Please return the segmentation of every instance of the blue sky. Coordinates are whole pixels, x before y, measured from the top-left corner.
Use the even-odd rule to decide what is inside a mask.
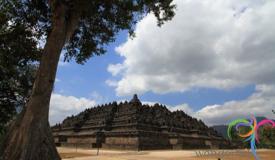
[[[132,95],[126,96],[117,96],[114,87],[107,85],[105,81],[113,77],[107,70],[109,64],[119,63],[123,62],[124,58],[120,56],[116,53],[115,48],[127,41],[127,32],[123,32],[118,34],[115,42],[107,46],[107,51],[105,55],[99,56],[95,56],[90,59],[83,65],[78,64],[73,61],[64,65],[60,65],[58,69],[57,76],[58,81],[55,85],[55,89],[54,92],[59,93],[63,95],[79,97],[85,97],[89,99],[98,98],[97,101],[100,103],[107,103],[112,101],[121,100],[130,100],[132,97]],[[184,92],[176,92],[161,94],[155,93],[150,91],[145,93],[140,94],[139,96],[142,101],[154,102],[158,102],[164,104],[171,105],[175,105],[183,103],[186,103],[192,107],[197,110],[207,105],[222,104],[227,101],[236,100],[241,100],[245,99],[251,95],[255,92],[255,85],[251,84],[245,86],[232,88],[229,90],[224,90],[209,88],[194,88],[191,90]]]
[[[110,44],[106,48],[107,52],[103,55],[99,56],[95,56],[91,58],[83,65],[75,63],[73,59],[71,62],[59,65],[59,66],[56,78],[60,81],[55,84],[55,92],[64,94],[65,95],[72,95],[78,97],[93,98],[93,94],[97,93],[104,98],[103,102],[114,101],[112,100],[117,100],[114,89],[106,84],[105,81],[111,77],[111,73],[107,72],[107,68],[110,63],[117,63],[121,62],[123,58],[116,54],[114,50],[116,46],[117,46],[126,40],[127,36],[127,32],[122,32],[117,35],[116,41]]]
[[[137,93],[144,103],[158,102],[167,105],[170,110],[180,109],[195,117],[204,120],[208,125],[224,124],[235,118],[247,117],[253,114],[257,116],[275,117],[270,111],[275,108],[275,65],[275,35],[274,31],[275,23],[269,17],[275,17],[275,2],[262,0],[226,0],[214,3],[210,0],[201,1],[173,0],[177,6],[176,15],[172,21],[168,22],[161,28],[157,27],[155,17],[151,14],[146,16],[135,26],[136,37],[132,39],[128,38],[127,32],[123,31],[118,34],[114,43],[109,44],[105,55],[90,58],[84,65],[77,64],[73,61],[66,63],[60,62],[57,73],[55,86],[51,101],[50,119],[51,123],[59,122],[68,115],[76,114],[86,108],[99,104],[115,101],[130,100],[133,94]]]

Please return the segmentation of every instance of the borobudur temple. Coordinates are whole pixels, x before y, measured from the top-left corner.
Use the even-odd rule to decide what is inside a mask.
[[[188,115],[182,111],[176,111],[172,112],[163,105],[157,103],[151,106],[144,104],[143,105],[135,94],[133,98],[130,102],[119,103],[115,102],[87,109],[75,116],[67,117],[63,122],[52,127],[54,139],[57,146],[95,148],[118,149],[140,150],[163,149],[193,149],[226,148],[229,146],[229,142],[224,139],[212,128],[207,126],[200,120],[198,120]]]

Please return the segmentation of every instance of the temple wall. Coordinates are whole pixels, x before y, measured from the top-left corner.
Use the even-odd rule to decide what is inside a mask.
[[[130,144],[128,145],[138,144],[138,138],[136,137],[106,137],[105,142],[107,144],[119,144],[117,145],[122,144]]]
[[[139,142],[137,137],[106,137],[105,141],[106,142],[102,144],[102,148],[109,149],[122,149],[133,150],[137,150],[138,148],[138,146]]]
[[[170,138],[165,134],[151,134],[151,135],[131,137],[106,137],[102,143],[100,147],[107,149],[115,149],[138,150],[142,150],[165,149],[195,149],[193,148],[207,149],[211,148],[213,149],[222,148],[227,145],[224,141],[218,140],[210,140],[202,138],[182,137],[174,137]],[[95,144],[96,144],[96,137],[67,137],[66,142],[60,142],[56,136],[55,138],[55,142],[59,142],[60,146],[68,147],[89,148],[96,148]]]
[[[93,144],[87,143],[60,143],[60,146],[64,147],[73,148],[87,148],[88,149],[95,148],[97,147],[93,147]]]
[[[78,144],[83,143],[88,143],[86,144],[96,143],[96,138],[92,137],[70,137],[68,138],[67,139],[67,143],[80,143]]]
[[[59,142],[59,138],[58,137],[54,137],[54,142],[57,143]]]
[[[170,138],[169,141],[172,146],[173,149],[192,149],[197,148],[204,149],[211,148],[211,142],[208,142],[206,143],[205,139],[200,138],[196,137],[197,138],[193,137],[194,138],[190,137],[181,137],[179,138]]]
[[[142,150],[160,149],[172,149],[172,146],[169,141],[169,138],[166,136],[160,137],[162,136],[146,136],[142,137],[139,137],[139,148]]]

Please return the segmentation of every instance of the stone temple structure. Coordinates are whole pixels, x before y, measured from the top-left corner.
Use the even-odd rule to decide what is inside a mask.
[[[55,142],[57,146],[97,148],[120,149],[140,150],[157,149],[174,149],[225,148],[229,145],[227,141],[222,138],[214,129],[207,126],[200,120],[191,117],[182,111],[177,111],[171,112],[163,105],[157,104],[157,103],[152,106],[142,104],[135,94],[133,98],[130,102],[119,103],[115,102],[88,109],[75,116],[67,117],[63,122],[52,127]]]

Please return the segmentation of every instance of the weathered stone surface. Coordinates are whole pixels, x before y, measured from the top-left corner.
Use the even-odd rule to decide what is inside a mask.
[[[151,106],[142,104],[135,94],[133,98],[130,102],[122,102],[118,104],[115,102],[88,109],[75,116],[67,117],[63,122],[52,127],[53,134],[57,145],[77,147],[99,147],[117,149],[132,149],[136,150],[159,149],[181,149],[204,148],[227,148],[230,144],[221,137],[214,129],[207,126],[201,121],[189,116],[183,111],[170,112],[165,106],[158,104]]]

